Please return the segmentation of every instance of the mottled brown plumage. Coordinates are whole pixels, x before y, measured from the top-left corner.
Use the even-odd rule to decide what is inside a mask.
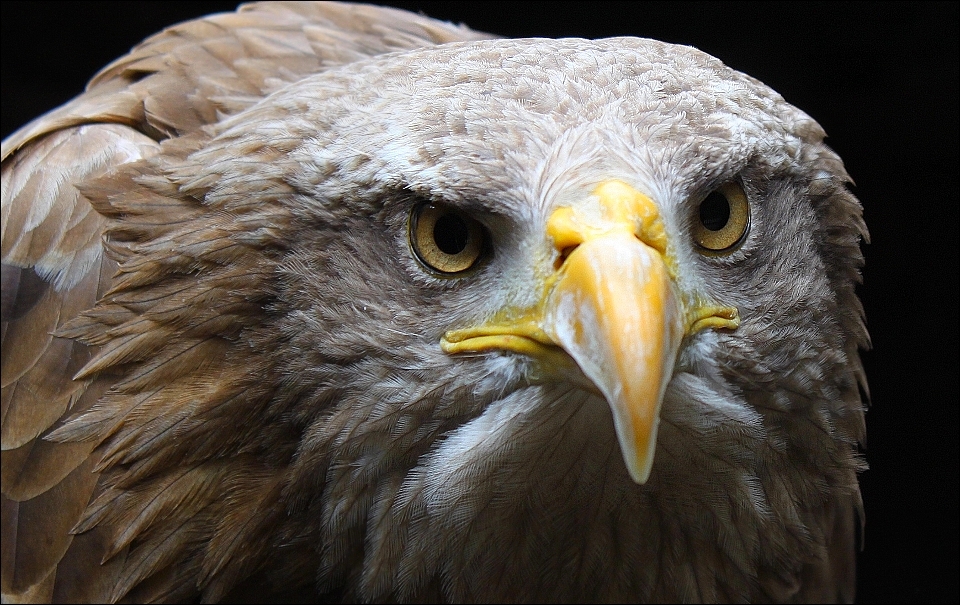
[[[13,600],[59,601],[284,599],[473,601],[852,600],[859,503],[857,443],[864,438],[859,348],[869,343],[856,295],[865,227],[839,158],[823,144],[820,126],[768,88],[693,49],[646,40],[503,40],[403,12],[360,5],[265,3],[169,28],[103,70],[80,97],[21,129],[3,142],[3,518],[2,591]],[[668,270],[670,299],[692,320],[666,358],[650,476],[634,468],[614,390],[631,385],[600,376],[616,351],[594,364],[595,344],[579,345],[557,325],[594,330],[594,320],[561,318],[564,277],[592,249],[592,228],[616,219],[602,183],[640,193],[627,207],[651,214],[630,229]],[[425,260],[410,222],[427,202],[482,226],[483,251],[467,272],[442,275]],[[732,182],[749,202],[749,230],[717,255],[692,242],[699,202]],[[533,317],[538,329],[524,344],[456,345],[469,330],[517,329],[517,318]],[[585,236],[556,217],[570,207]]]

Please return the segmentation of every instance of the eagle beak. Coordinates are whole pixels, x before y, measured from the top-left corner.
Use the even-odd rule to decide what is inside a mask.
[[[630,476],[640,485],[648,480],[653,465],[660,409],[684,335],[706,327],[736,328],[739,321],[735,308],[685,304],[673,277],[667,250],[667,239],[657,206],[650,198],[619,180],[603,181],[589,198],[575,207],[559,207],[548,219],[547,232],[558,254],[554,270],[546,283],[540,307],[526,321],[499,323],[446,333],[442,345],[448,353],[501,349],[524,353],[558,367],[556,347],[572,358],[610,404],[621,451]]]
[[[648,479],[653,462],[661,404],[683,335],[683,312],[665,260],[666,239],[656,206],[649,198],[617,180],[602,183],[594,193],[595,207],[559,208],[548,220],[547,229],[561,255],[561,263],[544,302],[543,330],[570,355],[604,395],[610,405],[624,461],[634,482],[643,483]]]

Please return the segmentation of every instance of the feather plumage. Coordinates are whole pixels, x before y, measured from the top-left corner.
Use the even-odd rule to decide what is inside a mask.
[[[859,388],[867,388],[856,350],[869,344],[855,287],[866,230],[839,158],[823,144],[820,126],[771,90],[697,51],[647,40],[503,40],[398,11],[357,5],[265,3],[169,28],[101,71],[83,95],[16,132],[3,143],[3,592],[23,600],[232,600],[239,597],[384,600],[851,600],[859,497],[857,444],[865,438]],[[586,196],[597,179],[614,177],[635,183],[658,201],[678,289],[735,306],[743,322],[736,328],[687,334],[664,393],[654,469],[645,485],[634,484],[623,463],[610,407],[579,369],[546,381],[529,358],[501,352],[450,356],[438,346],[445,333],[534,303],[540,260],[552,258],[542,228],[553,207]],[[482,219],[496,246],[488,261],[467,279],[437,279],[410,252],[408,217],[420,202],[441,203]],[[690,203],[734,177],[753,203],[754,222],[742,248],[722,258],[706,257],[687,244]]]

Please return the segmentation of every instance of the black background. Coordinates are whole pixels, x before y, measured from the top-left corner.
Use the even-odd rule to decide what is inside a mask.
[[[958,3],[754,3],[670,2],[602,3],[526,3],[389,2],[398,6],[509,37],[598,37],[634,35],[693,45],[770,85],[822,124],[857,184],[871,234],[862,292],[874,349],[864,354],[872,394],[866,455],[871,468],[861,478],[867,517],[865,549],[860,558],[858,602],[958,602],[958,202],[958,27]],[[181,20],[233,8],[232,2],[116,2],[76,3],[4,1],[2,9],[2,132],[4,137],[25,122],[74,96],[98,69],[153,32]]]

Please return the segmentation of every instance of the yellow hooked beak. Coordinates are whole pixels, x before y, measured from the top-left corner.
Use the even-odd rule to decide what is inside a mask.
[[[564,359],[572,358],[605,397],[611,409],[624,461],[634,482],[646,483],[653,465],[660,408],[684,336],[707,327],[736,328],[740,321],[735,308],[686,303],[676,286],[667,254],[667,239],[657,207],[651,199],[621,181],[611,180],[600,184],[589,199],[574,207],[560,207],[549,217],[546,229],[559,255],[556,269],[547,280],[539,307],[524,314],[524,320],[502,322],[447,332],[441,344],[447,353],[472,352],[499,349],[530,355],[548,366],[563,368]]]

